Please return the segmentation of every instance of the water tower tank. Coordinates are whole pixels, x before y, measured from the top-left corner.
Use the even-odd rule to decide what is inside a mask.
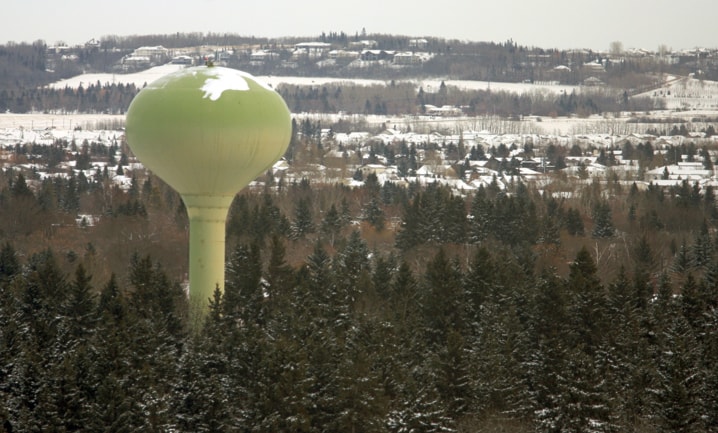
[[[190,223],[190,255],[189,260],[190,300],[193,305],[205,306],[217,286],[223,289],[225,258],[225,227],[228,210],[236,193],[273,165],[286,151],[291,135],[291,116],[286,104],[279,94],[247,73],[223,67],[200,66],[186,68],[158,79],[141,90],[133,100],[126,115],[126,139],[133,152],[145,166],[175,189],[181,196],[187,209]]]

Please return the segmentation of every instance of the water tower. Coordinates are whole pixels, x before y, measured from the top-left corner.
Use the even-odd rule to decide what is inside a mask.
[[[200,66],[187,68],[164,76],[142,89],[132,101],[126,116],[126,139],[133,152],[145,166],[175,189],[181,196],[187,209],[190,224],[189,259],[190,304],[204,309],[216,286],[224,289],[225,247],[225,224],[230,205],[237,192],[273,165],[286,151],[291,135],[291,116],[286,104],[279,94],[247,73],[223,67]]]

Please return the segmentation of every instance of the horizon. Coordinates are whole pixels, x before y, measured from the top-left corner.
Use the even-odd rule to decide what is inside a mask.
[[[681,11],[687,12],[686,16],[677,15],[675,3],[667,0],[658,0],[650,5],[634,0],[608,0],[578,4],[570,0],[554,0],[551,5],[540,4],[527,0],[514,0],[500,4],[478,3],[466,4],[460,0],[449,0],[440,6],[421,7],[367,0],[348,11],[344,5],[318,0],[305,1],[300,7],[286,0],[277,0],[270,9],[261,4],[237,4],[229,0],[177,1],[169,8],[136,0],[128,0],[119,7],[98,8],[96,3],[85,0],[78,0],[59,6],[46,0],[29,0],[4,8],[5,25],[0,28],[0,43],[30,43],[40,40],[51,46],[60,41],[75,46],[101,37],[185,33],[224,33],[272,39],[294,37],[318,38],[322,33],[343,32],[351,37],[365,30],[368,35],[386,34],[413,37],[430,37],[473,42],[503,42],[511,40],[521,46],[563,50],[574,49],[608,50],[617,41],[626,49],[643,49],[656,52],[660,46],[675,51],[699,48],[718,48],[718,41],[709,30],[713,25],[712,18],[718,10],[718,3],[707,0],[687,0],[681,3]],[[291,10],[292,14],[278,14],[283,10]]]

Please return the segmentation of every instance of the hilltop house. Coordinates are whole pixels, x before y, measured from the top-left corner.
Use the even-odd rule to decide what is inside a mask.
[[[428,41],[426,39],[422,38],[419,38],[415,39],[410,39],[409,42],[409,47],[415,49],[419,49],[423,50],[424,48],[425,50],[428,45]]]
[[[149,59],[150,63],[154,64],[158,64],[166,62],[170,58],[169,54],[169,50],[161,46],[146,46],[138,48],[132,53],[131,57],[145,57]]]
[[[378,45],[377,41],[373,40],[361,40],[359,41],[353,41],[349,43],[349,47],[351,48],[360,49],[372,49],[377,47]]]
[[[392,61],[395,55],[395,51],[379,50],[370,50],[369,49],[361,51],[360,59],[364,61],[376,61],[385,60]]]
[[[262,64],[267,61],[275,60],[279,59],[280,55],[276,51],[266,50],[261,49],[254,51],[250,54],[250,64],[257,65]]]
[[[298,57],[319,58],[324,56],[331,48],[331,44],[327,43],[319,42],[305,42],[301,43],[295,44],[294,48],[293,57],[297,58]]]
[[[401,52],[395,54],[393,58],[394,64],[399,65],[413,65],[422,64],[423,58],[420,54],[411,52]]]

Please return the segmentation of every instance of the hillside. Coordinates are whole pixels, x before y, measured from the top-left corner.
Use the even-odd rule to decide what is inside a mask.
[[[33,45],[21,44],[4,47],[0,51],[0,66],[9,73],[4,75],[0,90],[12,91],[14,99],[25,97],[22,93],[83,71],[110,75],[88,76],[84,86],[116,83],[119,76],[141,71],[170,62],[200,64],[211,58],[215,63],[243,70],[258,76],[331,78],[337,80],[421,81],[427,80],[456,82],[456,87],[486,89],[502,85],[497,83],[528,83],[550,85],[549,91],[560,89],[569,94],[578,85],[598,85],[615,92],[627,92],[630,97],[660,85],[664,75],[686,76],[693,74],[702,80],[718,79],[717,55],[711,51],[653,53],[642,51],[606,53],[583,50],[562,51],[520,46],[512,41],[494,42],[447,41],[441,38],[411,38],[399,35],[363,35],[361,39],[337,34],[323,34],[314,39],[285,38],[276,40],[259,39],[229,35],[174,34],[125,37],[108,36],[81,46],[46,46],[40,41]],[[125,80],[141,87],[145,82],[129,77]],[[9,101],[1,101],[10,109]]]

